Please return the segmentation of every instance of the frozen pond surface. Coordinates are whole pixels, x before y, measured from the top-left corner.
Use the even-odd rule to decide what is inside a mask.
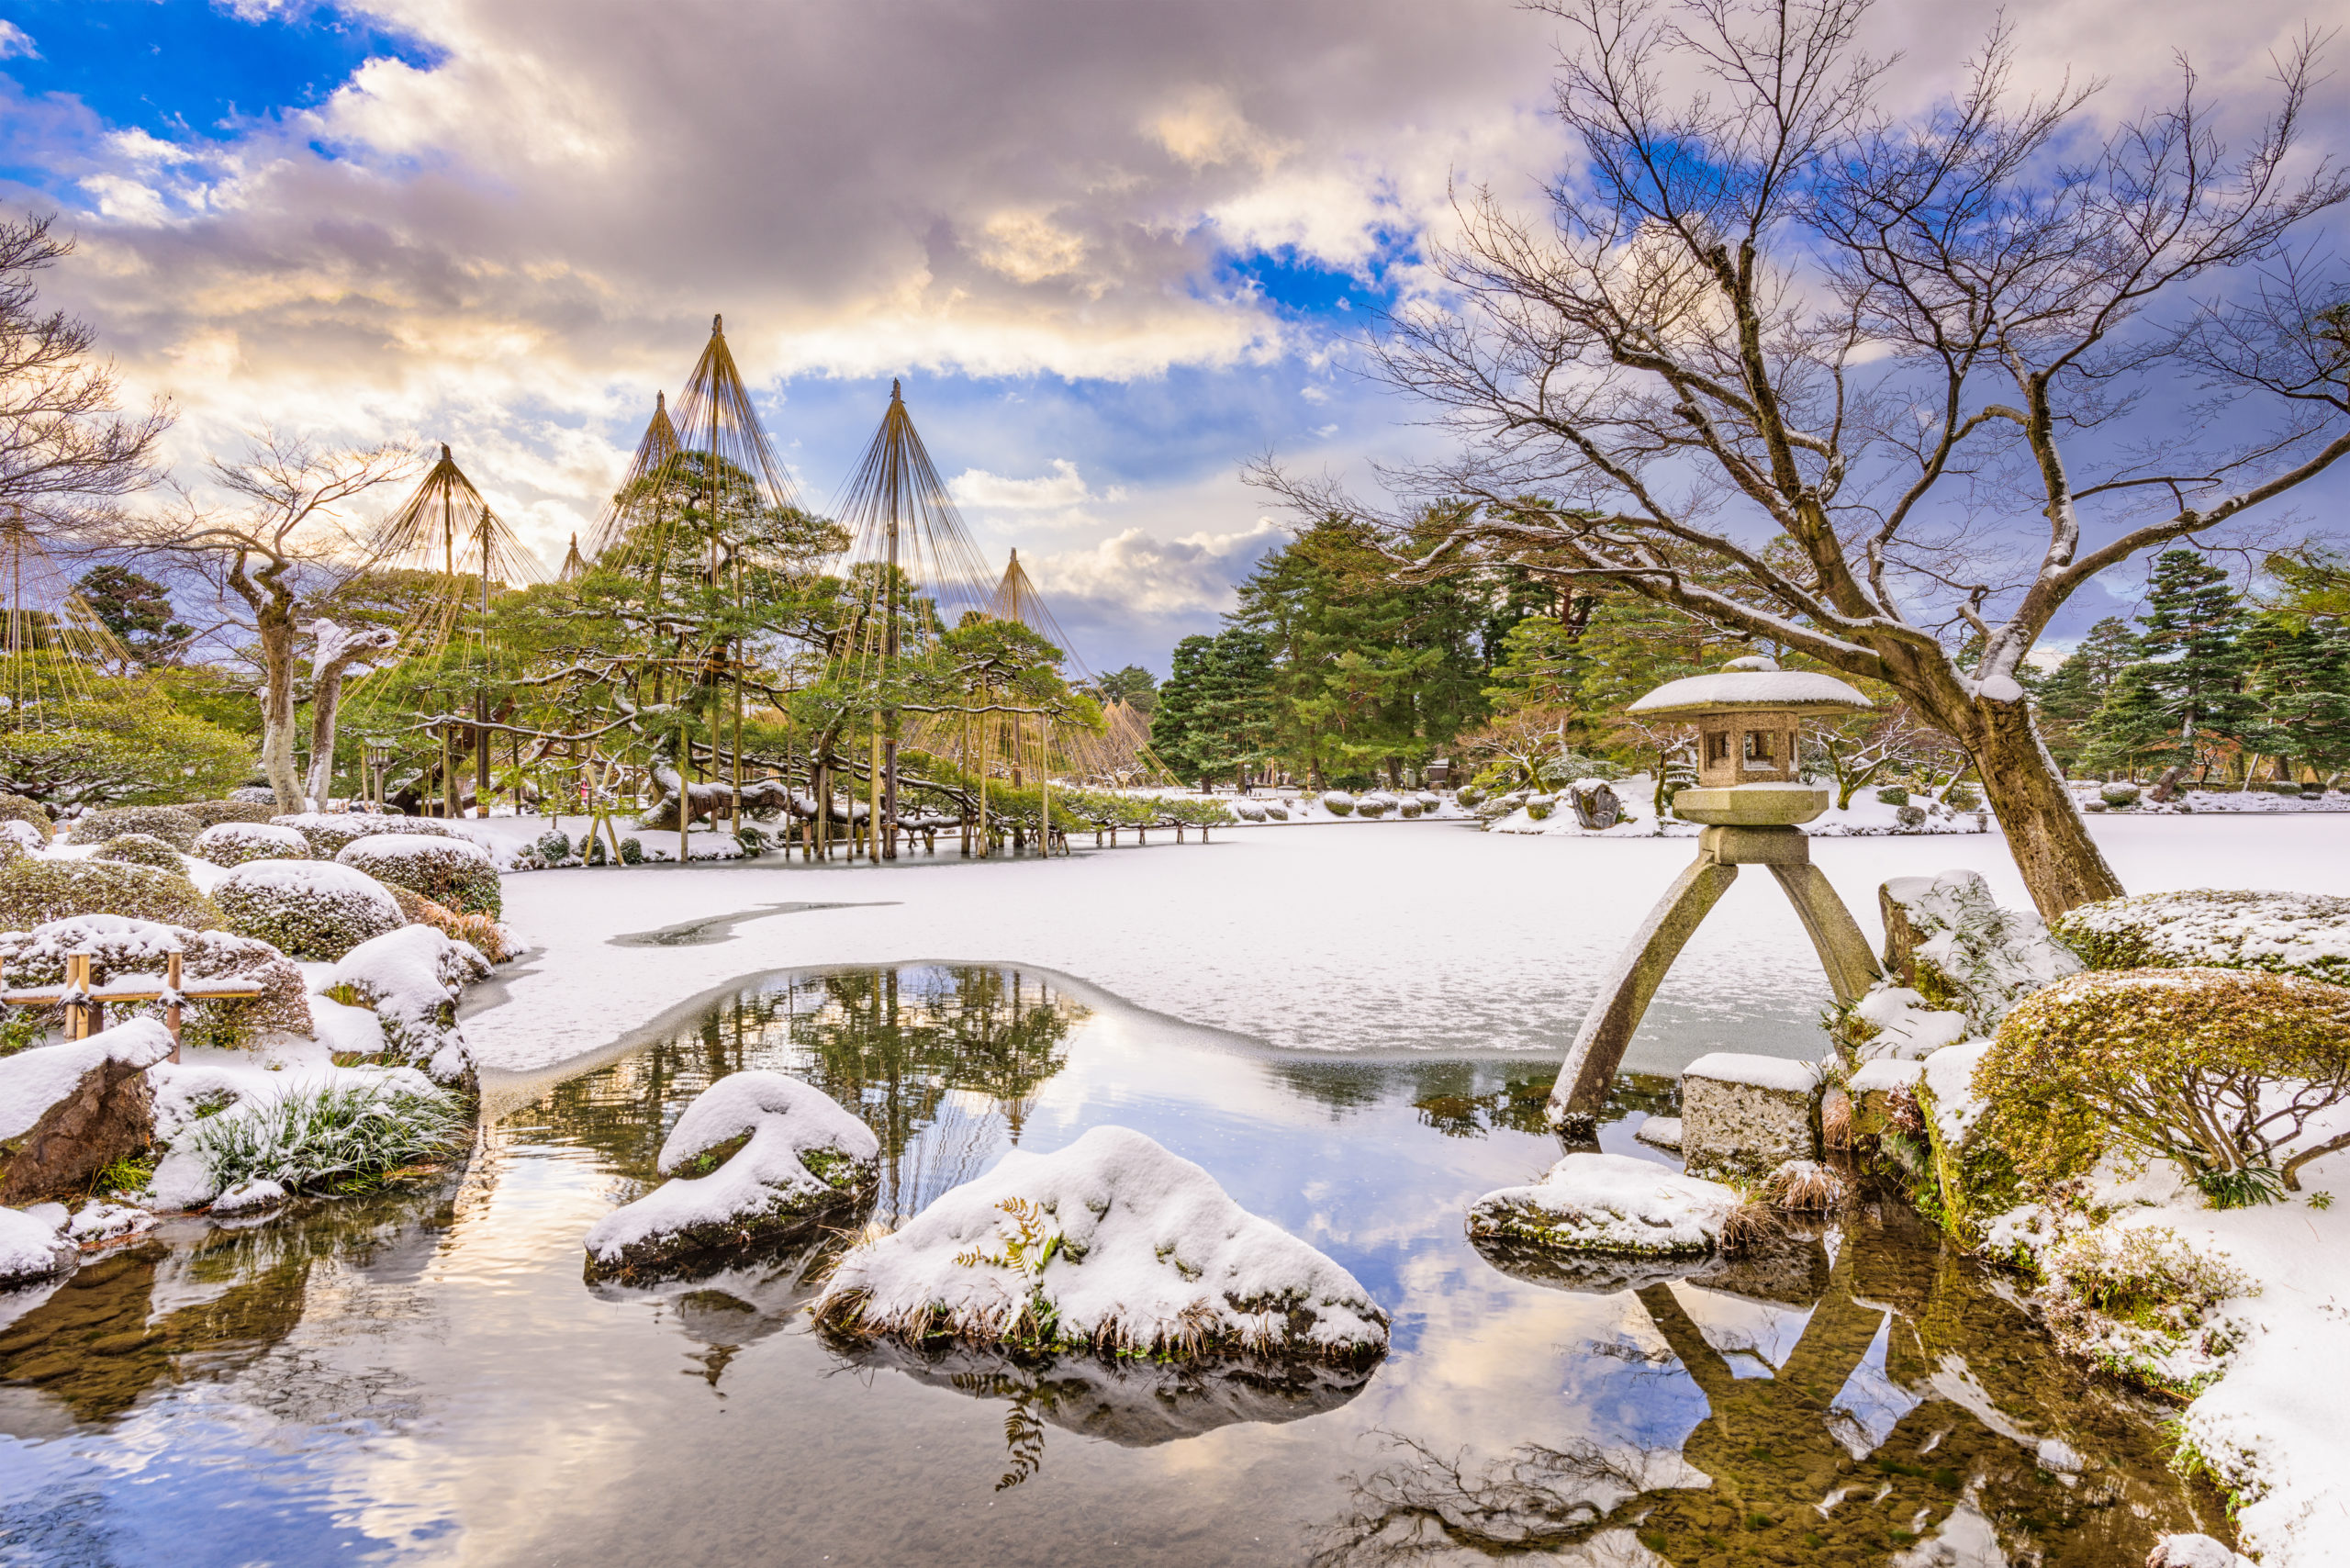
[[[1550,1062],[1433,1053],[1404,1060],[1277,1055],[1130,1008],[1046,970],[976,964],[772,975],[742,987],[657,1042],[565,1082],[507,1085],[482,1155],[462,1187],[332,1204],[244,1229],[189,1221],[91,1263],[56,1293],[0,1306],[1,1562],[185,1565],[394,1562],[504,1564],[1321,1563],[1664,1562],[2140,1563],[2157,1529],[2224,1528],[2166,1468],[2157,1417],[2058,1361],[1998,1288],[1895,1206],[1745,1265],[1577,1294],[1467,1244],[1461,1216],[1483,1191],[1531,1178],[1558,1153],[1538,1120]],[[582,1234],[646,1179],[663,1131],[711,1078],[753,1065],[802,1073],[867,1117],[891,1158],[878,1217],[909,1213],[1019,1144],[1048,1151],[1104,1121],[1137,1128],[1207,1168],[1238,1201],[1337,1258],[1394,1314],[1393,1351],[1371,1372],[918,1357],[832,1345],[808,1327],[800,1256],[648,1290],[593,1290],[582,1282]],[[1602,1141],[1619,1153],[1666,1085],[1628,1078]]]

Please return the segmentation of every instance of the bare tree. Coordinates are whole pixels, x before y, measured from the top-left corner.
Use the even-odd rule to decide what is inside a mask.
[[[378,662],[397,649],[401,635],[393,628],[346,627],[322,618],[302,628],[314,638],[311,657],[311,761],[305,791],[322,809],[330,793],[337,739],[339,708],[345,677],[354,668]]]
[[[62,312],[39,313],[34,276],[73,252],[72,241],[53,234],[51,217],[0,218],[0,502],[57,529],[83,524],[91,508],[150,486],[156,480],[155,447],[171,422],[170,408],[159,399],[142,417],[116,417],[118,384],[111,367],[90,360],[95,329]]]
[[[236,599],[251,618],[262,666],[263,766],[282,812],[303,810],[304,787],[295,769],[297,641],[301,610],[370,561],[366,530],[351,524],[344,511],[359,497],[413,470],[414,456],[397,444],[320,453],[300,439],[268,431],[252,438],[242,458],[212,462],[211,479],[229,500],[217,508],[185,499],[178,510],[130,525],[122,541],[136,551],[190,562]],[[332,649],[321,633],[319,676],[339,684],[336,652],[362,657],[366,648]]]
[[[2130,556],[2242,520],[2350,453],[2350,359],[2340,326],[2348,288],[2328,259],[2287,255],[2296,229],[2350,193],[2330,162],[2302,168],[2293,154],[2320,39],[2307,36],[2277,64],[2278,101],[2244,151],[2221,144],[2188,67],[2177,101],[2099,136],[2081,122],[2094,86],[2021,99],[2009,88],[2010,37],[1996,31],[1953,103],[1905,121],[1879,108],[1880,62],[1854,44],[1867,1],[1544,0],[1568,31],[1555,106],[1583,151],[1583,169],[1547,190],[1549,221],[1527,221],[1484,190],[1462,196],[1463,239],[1433,255],[1443,289],[1389,319],[1371,347],[1380,375],[1436,406],[1464,441],[1455,460],[1387,476],[1398,490],[1478,503],[1433,549],[1394,548],[1428,573],[1505,560],[1563,583],[1605,578],[1847,673],[1885,681],[1972,755],[2033,900],[2048,914],[2121,891],[2037,734],[2016,672],[2070,594]],[[1344,498],[1266,464],[1252,475],[1318,515]]]

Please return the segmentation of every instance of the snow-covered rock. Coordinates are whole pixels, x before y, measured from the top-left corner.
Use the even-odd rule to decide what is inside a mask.
[[[1232,1352],[1360,1361],[1384,1353],[1389,1315],[1335,1261],[1237,1204],[1205,1170],[1129,1128],[1099,1126],[1051,1155],[1013,1150],[986,1175],[947,1193],[900,1230],[847,1252],[817,1305],[819,1319],[839,1331],[918,1340],[939,1335],[968,1341],[1172,1355]]]
[[[79,1246],[95,1246],[142,1233],[155,1225],[155,1215],[144,1208],[108,1201],[90,1202],[73,1215],[66,1233]]]
[[[1817,1152],[1813,1115],[1818,1075],[1811,1064],[1778,1058],[1736,1053],[1710,1053],[1689,1064],[1681,1077],[1683,1152],[1688,1170],[1697,1173],[1762,1173],[1791,1159],[1809,1159]]]
[[[152,1102],[143,1073],[172,1052],[169,1032],[158,1022],[139,1018],[82,1040],[31,1047],[0,1058],[0,1201],[17,1204],[80,1190],[106,1165],[144,1147],[149,1138]]]
[[[1649,1159],[1580,1151],[1563,1156],[1539,1183],[1495,1190],[1476,1200],[1467,1221],[1472,1237],[1498,1237],[1570,1250],[1651,1257],[1705,1257],[1718,1247],[1723,1224],[1741,1202],[1738,1192],[1718,1182],[1674,1172]]]
[[[472,1068],[454,1010],[466,984],[489,977],[491,966],[477,949],[427,924],[404,926],[355,946],[336,963],[324,990],[339,990],[375,1013],[382,1027],[382,1047],[443,1084],[463,1081]]]
[[[1881,983],[1874,986],[1853,1005],[1853,1014],[1875,1031],[1857,1046],[1857,1057],[1864,1062],[1882,1058],[1916,1061],[1971,1034],[1965,1013],[1934,1008],[1913,988]]]
[[[288,1195],[284,1186],[274,1181],[257,1178],[241,1182],[222,1193],[212,1202],[209,1211],[216,1215],[234,1215],[259,1212],[283,1205]]]
[[[58,1276],[73,1269],[78,1256],[78,1248],[47,1215],[36,1215],[18,1208],[0,1207],[0,1289],[12,1289]],[[41,1205],[46,1209],[55,1209],[57,1205]]]
[[[1634,1133],[1637,1140],[1661,1149],[1677,1153],[1681,1148],[1684,1133],[1682,1121],[1676,1117],[1661,1117],[1652,1115],[1645,1119]]]
[[[1886,934],[1887,978],[1919,992],[1928,1003],[1964,1012],[1970,1034],[1989,1034],[2020,998],[2085,969],[2082,958],[2052,935],[2038,913],[1998,906],[1982,874],[1972,870],[1952,870],[1931,877],[1892,878],[1880,886],[1880,903]]]
[[[841,1210],[869,1188],[878,1170],[879,1145],[872,1131],[816,1088],[785,1073],[754,1070],[722,1077],[697,1098],[673,1127],[657,1157],[657,1170],[676,1178],[605,1216],[585,1238],[590,1277],[662,1271],[731,1246],[747,1245],[803,1230],[815,1217]],[[675,1174],[737,1140],[747,1140],[712,1172],[696,1177]]]

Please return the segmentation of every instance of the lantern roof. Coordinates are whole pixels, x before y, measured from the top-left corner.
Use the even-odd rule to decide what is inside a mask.
[[[1859,689],[1834,677],[1821,672],[1780,670],[1768,657],[1751,656],[1730,661],[1722,671],[1669,682],[1629,704],[1625,711],[1649,718],[1694,718],[1705,712],[1762,710],[1794,711],[1811,715],[1846,714],[1871,711],[1874,705]]]

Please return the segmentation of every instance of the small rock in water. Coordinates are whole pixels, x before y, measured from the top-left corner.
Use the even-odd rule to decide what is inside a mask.
[[[233,1186],[215,1199],[210,1206],[212,1214],[230,1215],[253,1213],[278,1206],[286,1201],[287,1192],[279,1182],[256,1177]]]
[[[1715,1250],[1725,1222],[1741,1202],[1738,1192],[1721,1183],[1673,1172],[1648,1159],[1583,1151],[1564,1156],[1539,1183],[1498,1190],[1482,1196],[1472,1208],[1467,1224],[1472,1237],[1499,1237],[1566,1249],[1644,1256],[1703,1257]]]
[[[78,1257],[78,1249],[46,1213],[39,1215],[14,1208],[0,1208],[0,1290],[47,1280],[72,1270]],[[58,1208],[53,1205],[41,1205],[44,1210]]]
[[[1676,1152],[1681,1150],[1683,1138],[1683,1124],[1680,1118],[1651,1116],[1643,1121],[1634,1135],[1637,1140],[1662,1150]]]

